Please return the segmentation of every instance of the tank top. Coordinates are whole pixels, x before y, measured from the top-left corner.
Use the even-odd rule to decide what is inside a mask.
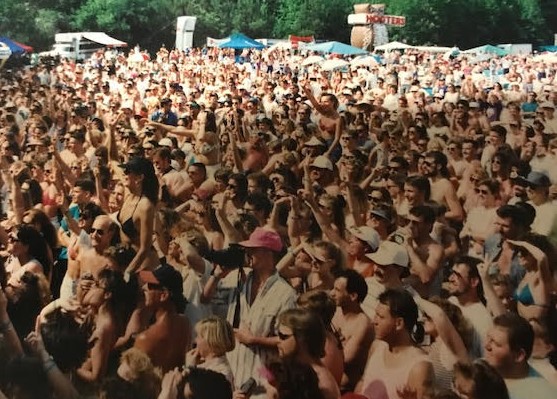
[[[376,341],[374,351],[368,360],[367,366],[363,378],[363,387],[362,394],[369,399],[401,399],[396,390],[407,384],[410,372],[415,365],[424,361],[430,361],[426,354],[413,357],[399,366],[394,368],[386,366],[384,360],[389,345],[383,341]]]

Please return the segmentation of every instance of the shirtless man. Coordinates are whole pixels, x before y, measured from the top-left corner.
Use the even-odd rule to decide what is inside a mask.
[[[367,295],[367,284],[363,277],[356,271],[348,269],[339,274],[331,291],[331,296],[337,306],[337,309],[332,321],[333,327],[339,335],[343,345],[344,361],[344,372],[341,383],[341,390],[347,392],[353,391],[355,385],[361,377],[366,364],[368,351],[373,339],[373,327],[371,321],[365,314],[360,305]]]
[[[447,207],[447,211],[444,216],[448,221],[459,222],[463,221],[463,210],[461,205],[457,198],[455,189],[448,177],[447,164],[447,159],[446,155],[438,151],[432,151],[427,153],[424,163],[424,168],[426,176],[430,179],[431,189],[431,199],[439,204]]]
[[[314,97],[310,84],[306,83],[303,88],[305,94],[316,110],[321,116],[318,123],[322,138],[329,144],[334,140],[338,120],[340,116],[337,110],[339,103],[335,95],[328,93],[323,93],[319,101]]]
[[[96,278],[99,272],[105,268],[110,264],[110,260],[102,254],[109,247],[118,243],[120,238],[119,226],[109,215],[101,215],[96,217],[90,230],[91,247],[88,247],[79,252],[76,262],[80,271],[80,276],[91,274]]]
[[[182,276],[171,266],[164,264],[152,271],[140,271],[139,276],[144,294],[146,308],[153,312],[156,320],[145,330],[138,335],[133,346],[148,355],[155,367],[159,367],[165,372],[183,366],[185,353],[190,349],[191,340],[189,322],[183,314],[186,303],[183,293]]]
[[[409,293],[400,289],[389,289],[379,296],[379,303],[374,320],[374,327],[376,338],[371,347],[366,367],[363,376],[354,391],[370,399],[407,397],[397,393],[402,392],[413,393],[413,397],[419,399],[423,398],[433,383],[433,367],[426,353],[416,345],[412,336],[412,332],[417,322],[418,314],[417,306]]]
[[[425,204],[411,208],[408,216],[409,222],[409,235],[405,237],[405,244],[410,260],[410,276],[408,279],[409,283],[424,297],[428,297],[432,295],[439,295],[441,287],[441,281],[442,277],[440,272],[443,260],[443,246],[438,243],[430,236],[435,220],[435,215],[433,209]]]

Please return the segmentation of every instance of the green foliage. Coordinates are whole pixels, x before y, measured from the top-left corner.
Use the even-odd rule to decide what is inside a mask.
[[[407,24],[404,28],[393,30],[393,36],[400,40],[405,40],[412,44],[434,44],[451,46],[455,45],[466,48],[488,43],[535,43],[548,40],[548,29],[541,10],[539,1],[535,0],[389,0],[387,12],[406,16]]]
[[[150,49],[156,49],[163,43],[172,48],[175,35],[176,17],[182,15],[197,15],[198,19],[194,38],[196,45],[203,45],[206,36],[223,37],[234,31],[240,31],[252,37],[270,37],[285,38],[289,35],[313,35],[318,39],[348,42],[350,34],[347,17],[352,11],[352,5],[364,2],[357,0],[210,0],[202,1],[184,0],[0,0],[0,34],[34,45],[39,51],[50,47],[55,32],[97,30],[106,32],[133,45],[137,43]],[[386,0],[376,2],[387,4],[386,13],[407,16],[407,25],[402,28],[390,27],[391,39],[405,40],[412,44],[437,44],[467,48],[482,44],[530,42],[537,44],[553,42],[553,33],[557,31],[557,0]]]

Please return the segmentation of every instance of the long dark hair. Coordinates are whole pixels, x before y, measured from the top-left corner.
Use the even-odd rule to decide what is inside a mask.
[[[42,265],[44,274],[45,276],[49,276],[52,266],[51,260],[48,254],[47,243],[44,237],[33,227],[29,225],[21,224],[16,231],[17,238],[21,244],[28,246],[28,254],[38,261]]]
[[[153,204],[157,204],[159,193],[159,182],[152,164],[148,164],[151,166],[145,170],[143,174],[144,177],[142,185],[142,195],[148,198]]]
[[[30,209],[24,213],[24,217],[30,217],[30,224],[34,225],[42,235],[53,252],[58,246],[58,238],[56,230],[46,214],[42,211],[38,209]]]

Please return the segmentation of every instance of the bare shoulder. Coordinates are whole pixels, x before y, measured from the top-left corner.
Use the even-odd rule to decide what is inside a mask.
[[[142,197],[139,202],[137,208],[137,209],[143,213],[143,212],[147,212],[152,210],[154,207],[153,203],[146,197]]]

